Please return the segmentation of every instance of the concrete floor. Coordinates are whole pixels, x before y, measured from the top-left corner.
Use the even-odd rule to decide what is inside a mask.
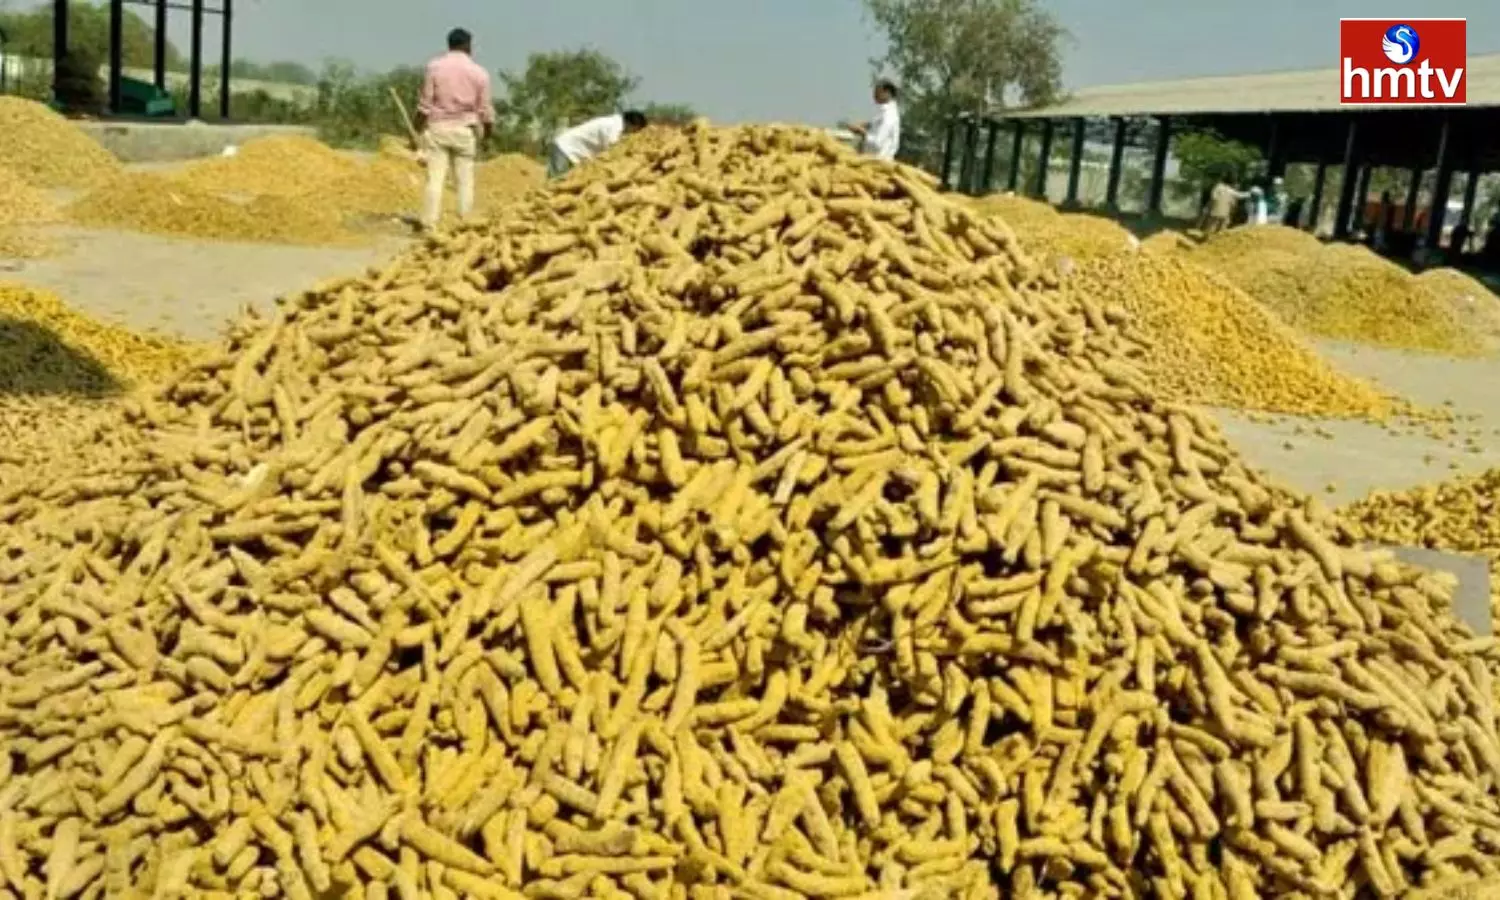
[[[1267,425],[1242,413],[1220,409],[1215,412],[1226,434],[1250,463],[1294,488],[1322,494],[1331,506],[1358,499],[1373,490],[1398,490],[1500,466],[1500,375],[1500,357],[1459,359],[1320,342],[1318,350],[1336,366],[1349,373],[1371,379],[1400,396],[1425,407],[1449,406],[1458,416],[1449,436],[1433,439],[1426,427],[1401,424],[1384,426],[1361,422],[1283,418]],[[1471,438],[1478,452],[1468,447]]]

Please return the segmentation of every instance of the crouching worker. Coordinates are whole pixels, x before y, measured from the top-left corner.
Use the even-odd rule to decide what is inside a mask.
[[[548,178],[560,177],[575,166],[602,153],[619,142],[626,135],[644,129],[648,123],[647,117],[640,111],[631,110],[593,119],[563,131],[554,138],[549,148],[548,165]]]

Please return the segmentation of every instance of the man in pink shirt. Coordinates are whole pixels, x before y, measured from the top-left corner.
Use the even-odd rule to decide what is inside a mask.
[[[473,209],[475,160],[479,139],[488,140],[493,130],[494,115],[489,74],[471,58],[472,38],[468,31],[460,28],[450,32],[447,39],[449,51],[428,63],[418,105],[416,126],[421,134],[427,165],[427,180],[421,221],[425,229],[433,230],[441,218],[443,194],[449,168],[453,169],[457,184],[459,217],[467,218]]]

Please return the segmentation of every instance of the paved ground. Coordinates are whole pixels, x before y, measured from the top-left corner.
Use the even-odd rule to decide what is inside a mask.
[[[1500,390],[1500,357],[1468,360],[1321,343],[1321,352],[1344,371],[1376,381],[1400,396],[1431,408],[1447,403],[1467,421],[1456,423],[1451,438],[1433,439],[1426,428],[1386,427],[1367,423],[1286,419],[1274,424],[1259,424],[1243,414],[1220,410],[1218,416],[1226,433],[1248,460],[1284,482],[1306,491],[1322,493],[1331,504],[1343,504],[1375,489],[1396,490],[1447,479],[1461,472],[1475,472],[1500,466]],[[1317,435],[1315,428],[1332,435],[1331,439]],[[1467,449],[1471,438],[1479,452]]]
[[[51,289],[77,308],[103,320],[118,322],[139,329],[159,329],[197,340],[213,340],[226,322],[248,304],[268,310],[274,298],[329,277],[356,273],[373,263],[391,257],[403,243],[389,238],[360,248],[317,248],[191,240],[112,231],[68,227],[47,230],[73,245],[69,251],[50,259],[0,263],[0,278]]]

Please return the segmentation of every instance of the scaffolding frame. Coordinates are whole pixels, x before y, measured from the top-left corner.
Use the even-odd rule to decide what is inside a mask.
[[[108,96],[110,113],[118,116],[122,111],[124,9],[127,4],[153,8],[155,41],[153,66],[154,82],[159,89],[166,90],[167,32],[169,9],[190,13],[191,33],[189,59],[189,118],[200,118],[202,111],[203,51],[203,30],[206,17],[212,15],[221,18],[219,101],[220,118],[229,118],[231,109],[231,77],[233,0],[218,0],[217,7],[211,7],[203,0],[109,0]],[[69,45],[68,17],[71,0],[53,0],[54,51],[54,73],[61,66]]]

